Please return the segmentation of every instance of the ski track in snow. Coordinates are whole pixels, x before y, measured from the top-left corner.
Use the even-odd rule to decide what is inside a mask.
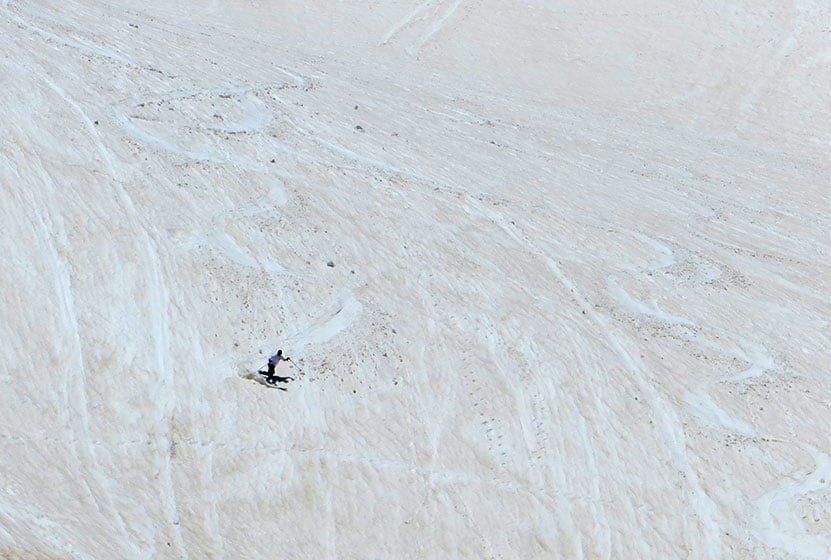
[[[168,379],[165,386],[175,387],[172,377],[172,372],[166,360],[168,344],[167,337],[169,330],[167,322],[168,313],[167,306],[169,299],[155,244],[149,231],[140,223],[134,203],[127,192],[117,186],[116,191],[128,216],[136,225],[136,229],[140,231],[147,254],[145,262],[150,267],[148,283],[151,290],[150,298],[155,299],[155,305],[151,312],[155,317],[155,361],[156,371],[162,376],[167,375]],[[164,465],[161,476],[161,492],[167,520],[171,521],[172,532],[176,550],[181,558],[188,558],[185,545],[178,518],[178,510],[173,472],[172,459],[169,454],[170,444],[169,436],[159,438],[159,452],[162,456]],[[107,164],[110,176],[118,179],[118,173],[113,164],[108,151],[95,133],[96,142],[99,150]],[[162,401],[165,420],[170,417],[175,408],[175,389],[166,392],[167,402]],[[76,105],[72,103],[74,107],[83,117],[88,128],[94,131],[92,120]]]
[[[635,314],[650,317],[671,325],[679,325],[687,327],[695,327],[694,323],[686,319],[672,315],[663,311],[658,308],[657,304],[648,305],[634,298],[619,285],[611,279],[608,281],[608,292],[617,304],[628,311]]]
[[[338,302],[334,311],[323,315],[299,330],[285,336],[284,341],[285,346],[298,349],[298,354],[302,355],[308,346],[314,346],[319,347],[347,329],[360,317],[362,310],[362,305],[353,295],[347,295]]]
[[[637,316],[645,316],[666,325],[677,325],[689,331],[683,338],[746,362],[750,366],[734,374],[724,376],[686,394],[683,401],[690,412],[712,428],[752,438],[760,437],[750,424],[735,417],[716,404],[709,394],[710,388],[719,383],[741,383],[760,376],[774,366],[774,361],[762,346],[745,351],[732,349],[711,341],[715,333],[710,333],[707,339],[694,332],[700,329],[690,320],[661,311],[656,304],[648,305],[634,298],[611,278],[608,285],[608,293],[620,307]],[[805,557],[820,557],[828,548],[827,540],[808,537],[805,546],[800,545],[800,537],[806,537],[790,510],[796,498],[819,489],[819,485],[801,484],[795,485],[787,480],[779,490],[775,490],[756,505],[761,509],[756,522],[759,539],[774,548],[790,551]],[[679,442],[674,457],[694,486],[695,497],[692,502],[699,520],[704,522],[708,542],[714,543],[725,520],[715,517],[717,509],[712,499],[699,483],[695,472],[687,462],[683,433],[679,430],[668,430],[668,442]],[[625,348],[627,344],[613,329],[606,318],[595,311],[578,287],[563,274],[559,266],[553,259],[547,258],[547,263],[557,279],[570,292],[584,312],[600,327],[633,374],[643,370],[633,352]],[[666,417],[660,424],[665,428],[680,426],[680,422],[647,381],[638,375],[639,385],[646,394],[653,394],[650,400],[657,415]],[[485,214],[498,224],[517,242],[528,246],[532,252],[542,257],[543,253],[528,241],[528,237],[517,232],[514,226],[490,210],[484,210]],[[652,262],[651,270],[659,270],[672,266],[675,260],[667,247],[639,234],[638,237],[665,256]],[[825,463],[813,450],[817,467],[809,480],[819,480],[818,472],[825,472]],[[707,558],[721,557],[720,551],[712,545],[707,552]],[[730,333],[719,332],[720,338],[729,340]],[[776,507],[772,506],[775,496]]]
[[[757,500],[757,511],[754,521],[754,529],[758,538],[772,548],[785,551],[792,551],[800,557],[821,560],[828,557],[828,552],[831,548],[831,538],[812,535],[806,532],[803,524],[794,513],[792,509],[797,499],[813,492],[824,490],[831,479],[831,458],[828,454],[820,452],[811,446],[803,446],[804,450],[810,454],[815,464],[814,470],[809,473],[797,473],[785,479],[775,488]]]
[[[757,501],[754,528],[756,536],[767,545],[778,550],[787,551],[806,558],[825,558],[831,548],[831,541],[808,534],[794,515],[792,509],[797,499],[810,493],[822,489],[826,480],[830,480],[828,454],[820,453],[810,445],[798,444],[813,456],[816,467],[808,476],[800,477],[802,482],[795,482],[789,477],[783,480],[780,485]],[[720,330],[704,329],[702,334],[691,331],[683,338],[702,347],[742,361],[748,364],[747,368],[708,383],[684,394],[684,402],[690,412],[711,428],[753,439],[762,437],[751,425],[729,413],[717,404],[710,395],[711,388],[721,383],[740,384],[764,375],[775,366],[774,360],[763,346],[744,341],[737,345],[726,346],[714,339],[730,340],[732,333]],[[611,296],[621,307],[634,314],[655,319],[665,324],[699,328],[690,320],[662,312],[655,306],[648,306],[636,300],[617,284],[610,281],[608,290]],[[675,262],[665,245],[655,243],[644,236],[638,236],[667,257],[654,262],[649,270],[656,271],[672,266]],[[766,435],[769,441],[782,441]]]
[[[708,550],[708,556],[712,558],[720,557],[720,552],[716,547],[721,520],[717,516],[716,506],[701,486],[697,475],[688,462],[683,432],[680,428],[680,422],[672,408],[643,375],[644,368],[628,347],[631,343],[627,340],[612,327],[607,318],[596,312],[578,286],[565,275],[556,261],[547,256],[523,236],[514,225],[505,222],[503,218],[489,209],[479,209],[486,214],[519,244],[528,247],[531,252],[544,260],[555,279],[563,286],[583,313],[587,315],[600,330],[633,376],[643,393],[649,396],[649,402],[654,414],[659,420],[658,424],[663,431],[666,443],[673,450],[672,461],[675,466],[684,473],[692,488],[693,494],[692,506],[701,524]]]
[[[87,388],[87,372],[84,362],[79,323],[76,315],[71,276],[67,264],[60,273],[63,280],[60,285],[64,304],[63,315],[70,326],[68,330],[73,333],[74,357],[70,362],[70,371],[74,372],[74,376],[67,377],[66,391],[67,409],[71,413],[67,419],[72,427],[75,445],[78,449],[79,469],[78,473],[87,487],[90,497],[99,504],[98,509],[114,521],[124,538],[123,542],[136,553],[135,545],[129,536],[125,519],[116,509],[110,497],[101,467],[97,460],[95,450],[90,444],[90,419],[86,396]],[[108,158],[108,154],[93,128],[92,120],[62,89],[44,74],[39,74],[40,79],[78,114],[87,130],[91,131],[99,152],[114,173]],[[62,232],[61,236],[66,244],[66,233]],[[90,488],[90,482],[96,485]]]
[[[98,468],[88,432],[89,416],[85,396],[84,368],[77,320],[74,311],[71,282],[68,266],[59,256],[59,251],[40,215],[38,215],[38,224],[43,231],[43,238],[50,250],[50,260],[53,266],[56,292],[60,295],[62,305],[58,310],[58,316],[65,325],[65,332],[72,334],[72,348],[65,350],[73,354],[68,361],[73,375],[67,376],[66,384],[60,388],[65,403],[60,420],[70,431],[72,445],[75,451],[74,456],[69,459],[69,468],[82,485],[86,494],[93,503],[97,512],[108,517],[116,526],[124,538],[128,536],[122,519],[118,516],[96,471],[91,471],[89,467]],[[68,543],[54,536],[59,524],[38,513],[28,513],[25,508],[17,506],[6,509],[11,520],[29,520],[40,538],[59,550],[85,558],[91,557],[75,549]],[[57,241],[63,246],[66,242],[64,232],[60,230]],[[58,445],[65,446],[67,442],[61,439],[54,442]]]
[[[444,14],[435,22],[431,26],[429,30],[420,37],[417,44],[419,48],[425,44],[442,29],[445,23],[453,14],[462,2],[464,0],[455,0]]]
[[[419,4],[419,5],[385,33],[379,44],[384,45],[390,42],[390,41],[399,31],[407,26],[429,6],[430,6],[433,0],[428,0]]]
[[[273,275],[281,275],[288,274],[287,270],[278,264],[272,262],[262,261],[244,249],[227,233],[214,232],[211,236],[210,241],[211,245],[221,250],[224,256],[233,262],[241,266],[250,268],[259,271],[264,271]]]
[[[90,417],[87,401],[87,369],[84,362],[79,323],[74,311],[75,307],[70,273],[64,270],[65,281],[61,284],[67,320],[74,326],[70,329],[75,333],[76,356],[69,369],[78,373],[75,377],[68,377],[66,387],[67,403],[74,434],[74,441],[79,450],[79,475],[88,489],[89,495],[99,504],[98,509],[112,519],[121,532],[123,545],[132,549],[132,555],[141,554],[130,534],[125,517],[117,511],[107,490],[110,484],[91,444]],[[110,153],[102,141],[93,120],[69,95],[44,73],[39,73],[39,78],[65,103],[76,113],[93,141],[109,175],[115,182],[115,191],[128,220],[135,224],[135,228],[143,238],[148,254],[146,260],[150,268],[150,286],[155,292],[156,301],[154,313],[158,319],[154,335],[157,372],[169,372],[165,359],[167,348],[167,299],[164,278],[160,270],[153,241],[145,228],[140,225],[137,211],[130,197],[119,185],[119,173]],[[170,444],[165,437],[158,442],[166,459],[162,475],[161,491],[168,520],[177,518],[177,509],[171,465],[167,453]],[[187,558],[186,547],[177,523],[173,524],[173,539],[180,557]],[[19,19],[18,22],[56,41],[62,41],[61,37],[48,33]],[[127,62],[109,52],[103,54],[123,63]],[[172,411],[175,405],[169,400],[168,411]],[[168,391],[166,396],[171,397],[176,393]],[[82,44],[81,48],[88,48],[87,44]],[[64,244],[68,243],[64,234]],[[96,487],[90,487],[91,481]]]
[[[401,35],[404,30],[416,26],[418,22],[424,22],[429,26],[409,45],[405,46],[406,51],[412,56],[442,30],[446,23],[461,5],[464,0],[455,0],[439,15],[441,10],[447,3],[440,0],[428,0],[419,4],[389,29],[381,38],[378,44],[380,46],[388,45],[397,36]]]

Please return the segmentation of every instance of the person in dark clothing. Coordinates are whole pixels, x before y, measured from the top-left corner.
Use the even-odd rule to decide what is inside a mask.
[[[278,350],[276,354],[270,357],[268,361],[268,372],[260,372],[266,375],[266,383],[275,384],[278,382],[283,383],[294,380],[294,377],[282,377],[275,374],[276,366],[282,361],[292,361],[289,357],[284,356],[282,350]]]
[[[276,367],[279,362],[284,361],[290,361],[291,359],[283,355],[283,351],[280,349],[277,353],[269,358],[268,363],[268,369],[267,376],[274,376]]]

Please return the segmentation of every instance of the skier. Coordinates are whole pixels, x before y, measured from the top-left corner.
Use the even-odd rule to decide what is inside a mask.
[[[282,361],[291,361],[290,357],[284,357],[281,349],[276,354],[270,357],[268,361],[268,372],[260,372],[266,376],[266,382],[272,384],[276,384],[277,382],[284,383],[294,380],[294,377],[283,377],[275,375],[275,370],[278,363]]]
[[[280,348],[277,353],[269,358],[268,363],[268,369],[267,376],[274,376],[275,372],[275,368],[280,361],[292,361],[289,357],[283,357],[283,352]]]

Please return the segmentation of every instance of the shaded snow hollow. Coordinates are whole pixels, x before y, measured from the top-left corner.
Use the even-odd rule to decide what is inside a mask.
[[[831,557],[831,354],[831,203],[829,195],[831,12],[826,2],[699,2],[685,7],[665,0],[617,3],[430,0],[422,2],[168,2],[0,0],[0,223],[3,229],[0,312],[0,558],[557,558],[826,559]],[[283,393],[248,378],[279,347],[295,359],[277,372],[297,377]]]

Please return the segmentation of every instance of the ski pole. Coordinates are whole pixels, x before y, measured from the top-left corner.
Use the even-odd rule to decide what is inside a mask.
[[[289,360],[289,361],[292,365],[294,367],[299,371],[301,375],[305,376],[305,373],[301,367],[294,362],[294,360]]]

